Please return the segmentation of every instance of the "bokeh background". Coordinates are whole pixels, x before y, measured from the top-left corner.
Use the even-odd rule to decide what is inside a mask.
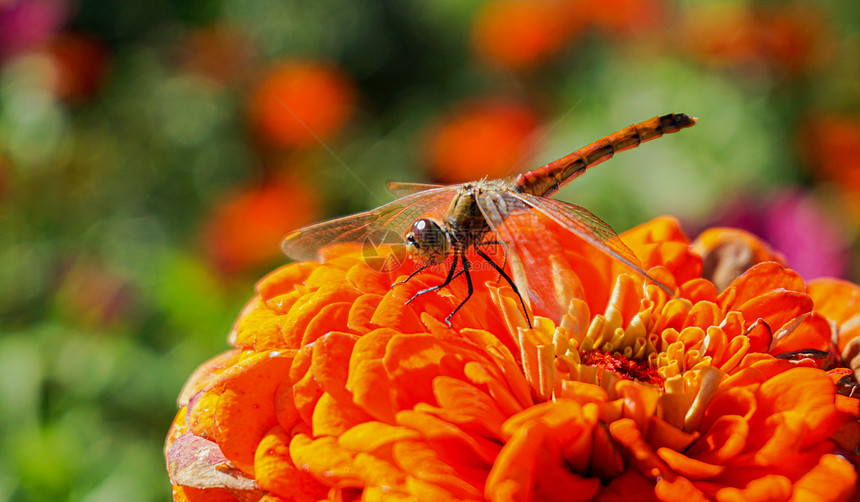
[[[664,213],[678,217],[691,235],[715,223],[742,226],[771,241],[806,278],[827,275],[858,279],[860,204],[860,3],[855,0],[796,1],[544,0],[248,0],[112,2],[103,0],[0,0],[0,501],[165,501],[171,499],[161,449],[181,384],[197,365],[226,348],[225,336],[258,277],[285,261],[278,242],[289,229],[321,219],[375,207],[391,199],[383,188],[388,180],[453,182],[514,173],[541,165],[633,122],[670,112],[686,112],[702,118],[696,127],[620,155],[564,189],[558,197],[587,207],[620,231]]]

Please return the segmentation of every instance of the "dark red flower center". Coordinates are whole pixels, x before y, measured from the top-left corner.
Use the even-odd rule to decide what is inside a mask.
[[[617,374],[628,379],[659,386],[662,390],[664,382],[663,379],[659,376],[656,368],[650,367],[644,362],[630,360],[624,356],[619,354],[611,354],[594,349],[585,352],[581,354],[581,360],[583,364],[591,366],[599,367]]]

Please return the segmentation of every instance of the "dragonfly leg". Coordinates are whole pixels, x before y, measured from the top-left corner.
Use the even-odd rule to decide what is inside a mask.
[[[501,268],[504,268],[506,264],[508,251],[509,251],[507,242],[501,241],[497,241],[486,241],[481,244],[498,245],[504,249],[503,260]],[[495,265],[495,263],[492,264]]]
[[[449,328],[452,326],[450,320],[470,298],[472,295],[474,290],[472,281],[470,273],[469,274],[470,263],[465,256],[462,256],[463,266],[463,270],[459,273],[465,273],[467,284],[467,295],[465,299],[444,319]]]
[[[442,284],[428,288],[419,291],[411,298],[406,302],[407,305],[420,296],[429,292],[437,291],[446,286],[453,280],[455,270],[458,264],[458,254],[455,252],[453,261],[446,278]]]
[[[401,284],[404,284],[414,277],[414,276],[430,267],[434,265],[435,263],[429,260],[426,264],[415,270],[405,279],[401,281],[394,282],[391,286],[391,288]]]
[[[503,269],[496,264],[488,255],[478,248],[477,253],[497,271],[508,283],[512,288],[514,292],[518,297],[524,312],[529,328],[532,328],[528,312],[521,294],[516,285],[509,276],[505,273]]]

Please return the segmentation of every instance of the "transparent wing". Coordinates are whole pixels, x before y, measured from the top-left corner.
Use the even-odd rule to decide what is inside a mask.
[[[361,242],[369,234],[377,230],[387,230],[402,236],[412,223],[417,219],[425,217],[443,218],[453,197],[457,193],[458,185],[430,189],[401,198],[373,210],[320,223],[299,229],[288,234],[282,242],[282,248],[285,254],[295,260],[316,260],[318,249],[331,244],[349,242]]]
[[[552,298],[553,290],[546,263],[548,257],[553,255],[550,242],[541,242],[524,233],[523,230],[540,228],[540,224],[533,210],[521,201],[515,198],[505,196],[505,192],[494,190],[483,190],[475,194],[480,210],[497,240],[505,243],[506,259],[513,280],[521,296],[534,315],[543,315],[559,321],[562,313],[561,307]],[[531,264],[542,264],[543,274],[528,274],[526,270],[531,268]]]
[[[569,203],[550,198],[543,197],[511,191],[505,194],[518,199],[528,206],[539,211],[553,220],[557,223],[604,252],[640,273],[646,275],[633,251],[622,241],[611,227],[585,208]]]
[[[621,239],[610,226],[586,209],[580,206],[550,198],[510,191],[510,195],[517,198],[529,206],[536,209],[613,258],[626,265],[634,272],[660,287],[672,298],[675,294],[671,288],[650,276],[641,266],[640,262],[633,252]]]
[[[559,291],[566,287],[565,281],[553,276],[560,272],[553,267],[564,266],[561,262],[548,263],[548,257],[564,255],[559,242],[548,233],[542,234],[539,230],[542,226],[538,216],[542,214],[604,253],[627,266],[634,272],[663,288],[670,295],[674,295],[669,288],[648,275],[642,268],[634,254],[608,225],[585,208],[553,199],[511,191],[486,191],[478,196],[479,207],[491,228],[498,238],[509,245],[509,259],[514,280],[521,292],[528,295],[537,312],[543,312],[556,319],[567,310],[567,297],[575,291]],[[532,268],[535,264],[541,264],[540,271]]]
[[[445,185],[423,183],[401,182],[389,182],[387,185],[388,190],[397,197],[402,197],[423,191],[445,187]]]

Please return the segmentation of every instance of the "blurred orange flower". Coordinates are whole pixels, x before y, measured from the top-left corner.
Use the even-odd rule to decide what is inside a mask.
[[[279,146],[299,147],[314,144],[318,139],[326,140],[341,128],[352,113],[356,97],[353,85],[344,73],[335,67],[316,61],[291,61],[271,68],[251,94],[249,108],[252,125],[264,141]]]
[[[844,201],[856,218],[860,219],[860,121],[856,117],[832,115],[824,115],[807,118],[798,132],[798,139],[803,148],[807,164],[817,175],[835,182],[845,195]]]
[[[410,262],[392,273],[370,270],[354,246],[342,245],[325,250],[322,263],[302,262],[279,268],[257,284],[257,295],[246,305],[229,338],[235,348],[205,363],[190,378],[178,399],[180,408],[164,447],[176,500],[564,500],[756,500],[766,496],[775,499],[847,500],[856,489],[857,472],[845,453],[858,446],[858,400],[839,394],[834,381],[844,373],[830,347],[845,321],[860,313],[854,302],[840,308],[832,298],[842,290],[808,288],[800,276],[773,259],[766,246],[748,242],[759,251],[720,291],[703,272],[703,256],[725,239],[702,239],[694,248],[673,219],[663,217],[621,235],[651,273],[678,293],[673,298],[551,224],[544,229],[560,240],[563,256],[546,257],[556,267],[575,264],[557,275],[583,286],[557,289],[570,306],[560,319],[535,317],[533,330],[527,328],[512,289],[489,272],[476,271],[477,293],[447,327],[441,320],[466,295],[464,282],[404,304],[418,289],[441,282],[442,271],[425,271],[406,283],[390,286],[413,268]]]
[[[425,141],[425,149],[430,169],[431,178],[440,183],[455,183],[464,182],[487,176],[493,178],[513,175],[519,166],[525,164],[535,143],[535,134],[539,125],[539,116],[526,104],[510,99],[488,99],[468,101],[457,106],[450,115],[430,130]]]
[[[661,0],[603,0],[599,2],[576,0],[569,0],[568,3],[574,8],[580,11],[579,15],[586,16],[593,25],[618,34],[632,34],[659,29],[663,18],[665,6]]]
[[[269,181],[259,186],[241,190],[227,196],[225,200],[215,208],[212,216],[204,230],[204,241],[212,261],[219,270],[228,274],[245,271],[271,262],[280,256],[279,243],[285,232],[313,221],[319,217],[319,203],[314,189],[296,177],[289,177],[284,179]]]
[[[71,101],[79,101],[87,98],[95,94],[99,87],[105,74],[108,57],[107,49],[102,43],[91,37],[82,34],[66,33],[57,36],[48,45],[47,52],[50,56],[55,73],[54,90],[60,98]]]
[[[829,31],[822,12],[810,6],[771,4],[755,7],[748,7],[743,4],[719,3],[698,5],[690,14],[688,23],[690,44],[686,44],[701,59],[716,66],[740,67],[754,74],[764,71],[780,71],[789,76],[796,76],[817,67],[830,51]]]
[[[584,26],[586,19],[571,8],[573,3],[566,0],[493,0],[483,4],[477,14],[472,30],[472,42],[475,50],[481,58],[490,63],[517,69],[524,69],[540,64],[564,47]]]

